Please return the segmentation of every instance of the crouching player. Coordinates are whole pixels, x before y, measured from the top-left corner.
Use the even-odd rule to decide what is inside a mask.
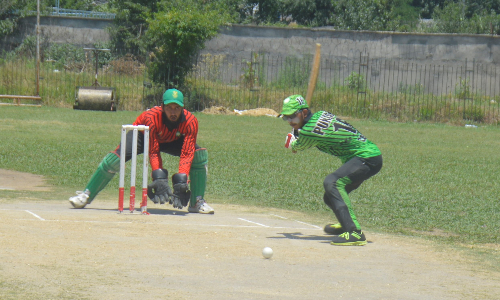
[[[183,95],[178,89],[168,89],[163,96],[163,104],[152,108],[142,113],[132,125],[144,125],[149,126],[149,156],[152,169],[152,183],[148,185],[148,196],[155,203],[163,204],[168,202],[176,208],[181,209],[189,204],[188,211],[194,213],[214,214],[214,209],[209,206],[204,199],[206,185],[208,154],[206,149],[199,147],[196,143],[198,128],[198,122],[195,116],[184,108]],[[88,183],[84,191],[77,191],[75,196],[69,198],[70,203],[76,208],[83,208],[94,200],[97,195],[110,181],[119,170],[120,164],[120,144],[114,151],[107,154],[102,161]],[[172,176],[173,192],[169,185],[168,171],[163,168],[161,152],[180,157],[179,164],[179,172]],[[132,155],[133,132],[129,131],[127,135],[126,152],[126,161],[130,160]],[[144,132],[138,132],[137,153],[142,155],[143,149]]]
[[[339,157],[343,165],[324,179],[323,183],[325,192],[323,197],[324,203],[332,209],[339,223],[326,225],[324,230],[328,234],[334,235],[331,244],[336,245],[365,245],[367,242],[356,217],[348,194],[356,189],[366,180],[379,172],[382,167],[382,156],[378,147],[352,126],[331,113],[326,111],[319,111],[313,114],[309,109],[308,105],[303,97],[299,95],[294,95],[284,99],[282,112],[283,118],[293,128],[293,132],[287,135],[285,146],[294,152],[314,147],[321,151],[331,155]]]

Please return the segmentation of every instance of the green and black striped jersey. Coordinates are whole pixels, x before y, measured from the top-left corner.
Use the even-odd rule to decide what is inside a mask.
[[[353,126],[332,114],[326,111],[319,111],[312,115],[308,122],[299,130],[298,139],[291,143],[291,149],[297,151],[304,150],[312,147],[316,147],[323,152],[339,157],[343,163],[354,157],[368,158],[381,155],[379,148],[358,131]]]

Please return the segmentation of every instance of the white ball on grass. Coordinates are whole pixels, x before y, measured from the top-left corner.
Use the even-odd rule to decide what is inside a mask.
[[[262,251],[262,256],[263,254],[264,258],[268,259],[272,257],[273,255],[273,250],[269,247],[265,247]]]

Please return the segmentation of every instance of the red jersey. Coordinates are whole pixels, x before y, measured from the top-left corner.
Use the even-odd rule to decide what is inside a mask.
[[[160,154],[160,143],[166,143],[174,141],[184,136],[184,142],[181,151],[179,166],[179,173],[189,174],[194,154],[196,141],[198,130],[198,122],[195,116],[185,109],[182,110],[186,120],[179,123],[177,127],[170,132],[163,122],[163,111],[161,106],[156,106],[140,114],[132,125],[144,125],[149,126],[150,133],[149,144],[149,153],[150,163],[153,171],[158,169],[163,168],[161,155]]]

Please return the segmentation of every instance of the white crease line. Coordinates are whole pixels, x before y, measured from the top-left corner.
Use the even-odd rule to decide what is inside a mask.
[[[274,227],[268,226],[250,221],[242,219],[243,220],[252,223],[257,224],[260,226],[254,225],[239,225],[217,224],[211,224],[189,223],[185,223],[181,224],[177,223],[163,222],[158,223],[154,222],[141,222],[141,224],[152,224],[173,225],[201,226],[206,227],[220,227],[243,228],[261,228],[263,227],[275,229],[279,229],[302,230],[311,230],[311,228],[292,227],[288,227],[278,226]],[[113,224],[133,224],[133,221],[93,221],[85,220],[87,221],[67,220],[43,220],[46,222],[61,222],[84,223],[90,223]],[[32,219],[14,219],[17,221],[37,221]]]
[[[281,216],[273,214],[269,214],[272,216],[273,216],[284,219],[288,219],[288,218]]]
[[[255,224],[261,226],[269,228],[271,226],[269,226],[255,222],[247,220],[242,218],[237,218],[240,220]]]
[[[296,220],[295,220],[296,222],[306,225],[319,229],[323,229],[322,228],[315,225],[300,221]]]
[[[119,223],[127,224],[131,224],[134,222],[128,221],[129,222],[121,221],[116,222],[110,221],[92,221],[86,220],[82,221],[74,220],[47,220],[41,219],[47,222],[64,222],[83,223],[95,223],[114,224],[121,224]],[[35,221],[32,219],[16,219],[14,220],[21,221]],[[153,224],[155,223],[150,223]]]
[[[293,220],[299,223],[313,227],[318,229],[322,229],[322,228],[315,225],[300,221],[296,220]],[[288,218],[273,214],[271,214],[269,215],[274,216],[284,219],[288,219]]]
[[[36,214],[28,210],[24,210],[27,212],[39,219],[43,221],[44,221],[46,220],[42,218]]]

